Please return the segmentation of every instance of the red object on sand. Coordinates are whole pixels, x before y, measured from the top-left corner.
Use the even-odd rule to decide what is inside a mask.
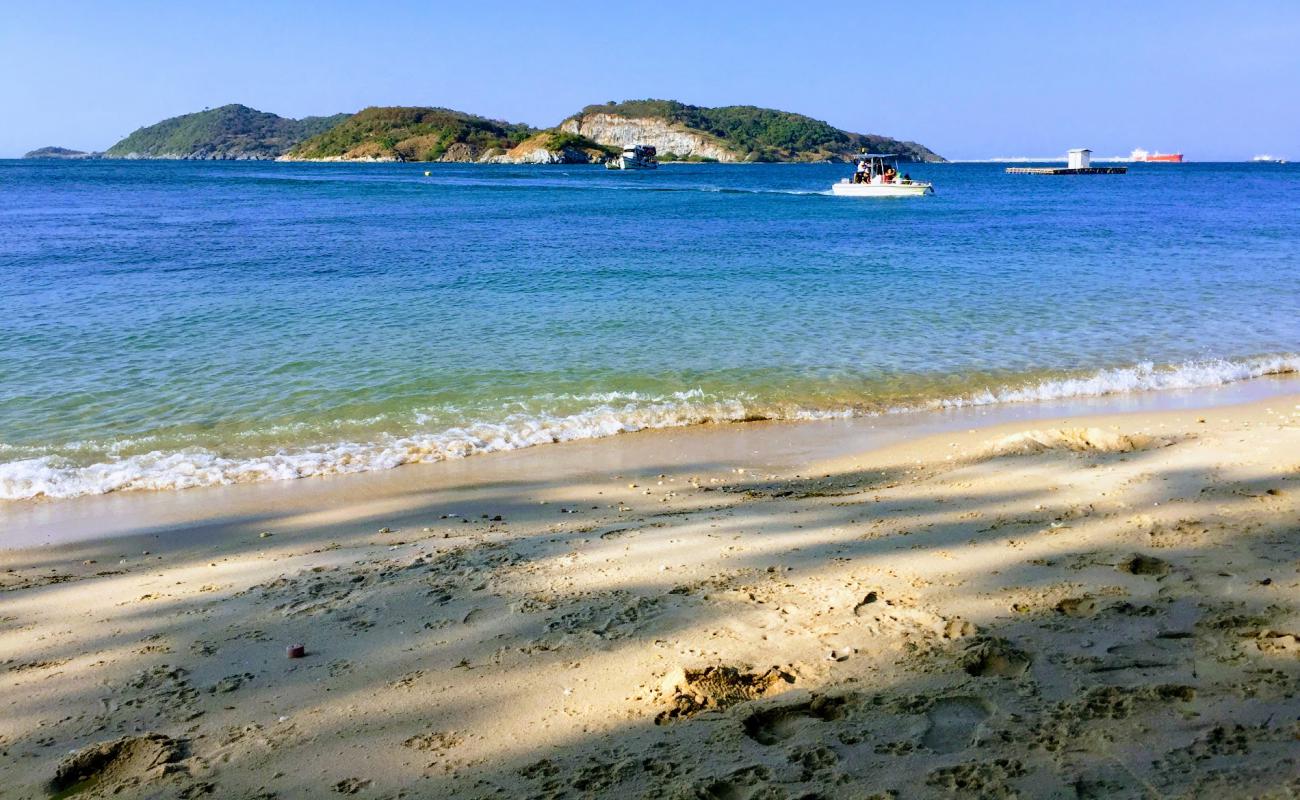
[[[291,645],[286,648],[287,657],[291,659],[300,658],[304,657],[306,653],[304,644],[295,644],[295,645]]]

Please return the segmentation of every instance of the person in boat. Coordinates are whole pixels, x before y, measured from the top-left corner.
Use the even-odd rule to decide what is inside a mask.
[[[886,169],[883,178],[883,183],[893,183],[897,175],[895,168],[891,167]]]
[[[901,183],[908,184],[913,183],[909,173],[904,173],[902,177]]]

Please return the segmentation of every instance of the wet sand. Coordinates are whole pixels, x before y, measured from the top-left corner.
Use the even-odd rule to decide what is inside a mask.
[[[1275,380],[1196,394],[959,412],[914,419],[722,426],[624,436],[346,478],[38,503],[6,508],[0,566],[0,782],[5,797],[43,797],[58,791],[124,797],[638,797],[689,798],[1293,796],[1300,791],[1300,394]],[[288,659],[285,647],[302,643],[306,657]]]

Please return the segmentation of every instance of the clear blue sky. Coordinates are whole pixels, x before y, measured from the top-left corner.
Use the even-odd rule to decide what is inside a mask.
[[[64,2],[0,1],[0,157],[12,157],[42,145],[101,150],[135,129],[167,117],[233,101],[292,117],[357,110],[368,105],[438,105],[540,126],[554,124],[588,103],[659,96],[702,105],[751,104],[798,111],[849,129],[916,140],[951,158],[1062,154],[1068,147],[1089,146],[1099,155],[1122,154],[1135,147],[1185,152],[1193,160],[1242,159],[1265,151],[1300,159],[1300,2],[975,2],[847,3],[737,2],[565,4],[561,3],[389,2]]]

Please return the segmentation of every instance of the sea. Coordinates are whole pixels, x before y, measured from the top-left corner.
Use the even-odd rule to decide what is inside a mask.
[[[728,421],[857,417],[1211,386],[1300,370],[1300,166],[1266,164],[1138,164],[1115,176],[1007,176],[999,164],[906,164],[911,177],[935,182],[933,197],[894,199],[836,198],[827,192],[848,166],[672,164],[651,172],[614,172],[587,166],[0,160],[0,501],[17,502],[133,490],[159,490],[370,471],[646,429]]]

